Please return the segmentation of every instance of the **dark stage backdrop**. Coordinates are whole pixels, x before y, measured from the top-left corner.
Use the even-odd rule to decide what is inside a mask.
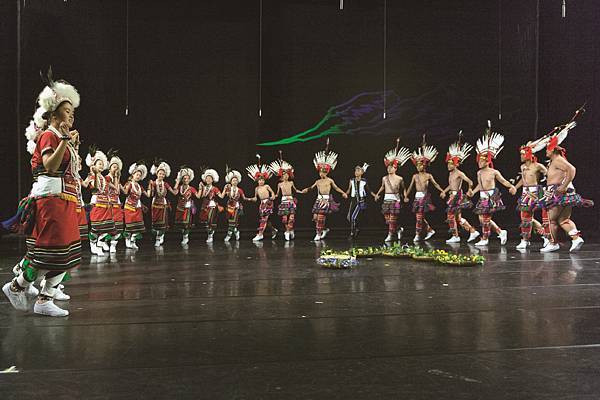
[[[402,144],[414,149],[426,131],[429,143],[436,145],[442,154],[431,169],[440,184],[448,181],[442,156],[460,128],[473,144],[489,118],[506,137],[506,147],[496,165],[509,178],[518,173],[518,146],[570,118],[574,110],[586,100],[589,109],[565,145],[579,170],[575,183],[584,196],[600,199],[598,179],[600,80],[598,74],[600,62],[600,1],[584,0],[568,3],[567,18],[561,18],[561,0],[539,1],[539,43],[536,36],[538,2],[532,0],[387,2],[385,91],[384,95],[384,0],[347,0],[342,11],[337,0],[263,0],[262,37],[262,75],[260,71],[260,0],[170,2],[129,0],[128,30],[126,0],[29,0],[21,3],[21,89],[17,91],[17,0],[0,3],[2,106],[2,188],[0,217],[14,213],[19,194],[26,194],[31,182],[23,132],[34,110],[34,100],[42,87],[38,72],[52,65],[56,77],[67,79],[79,89],[82,99],[75,123],[86,145],[96,143],[103,149],[118,148],[127,165],[139,159],[151,160],[157,155],[168,160],[173,167],[210,165],[224,175],[225,163],[242,171],[258,151],[269,162],[281,151],[296,166],[298,187],[306,187],[317,177],[311,162],[313,153],[324,146],[324,139],[304,140],[329,133],[332,149],[340,153],[339,165],[332,176],[344,189],[356,163],[372,163],[366,175],[374,189],[385,172],[381,158],[400,135]],[[599,207],[575,212],[579,224],[585,229],[598,228]],[[313,194],[300,196],[299,226],[309,227]],[[381,227],[384,221],[373,203],[365,224]],[[539,45],[539,119],[536,127],[536,50]],[[257,225],[252,205],[242,224],[247,228]],[[474,178],[475,166],[472,156],[463,168]],[[407,163],[399,172],[408,179],[414,168]],[[514,225],[518,219],[511,209],[503,214]],[[346,207],[331,223],[342,225]],[[240,186],[251,192],[253,185],[247,177]],[[444,213],[437,213],[431,220],[442,225]],[[384,96],[387,119],[382,118]],[[17,111],[17,92],[21,102]]]

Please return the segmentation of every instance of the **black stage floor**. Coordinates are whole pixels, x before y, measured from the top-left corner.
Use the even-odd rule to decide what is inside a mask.
[[[598,399],[600,391],[600,244],[588,242],[576,255],[566,251],[544,255],[534,251],[522,254],[514,251],[515,241],[501,250],[496,240],[485,253],[489,259],[483,268],[448,268],[406,260],[372,259],[351,270],[324,270],[313,263],[321,247],[348,248],[348,240],[331,238],[319,247],[309,241],[308,233],[287,246],[282,240],[255,245],[248,240],[227,246],[220,240],[209,248],[199,236],[193,236],[188,249],[182,249],[175,236],[157,251],[147,237],[137,253],[120,249],[113,259],[91,260],[87,248],[83,265],[66,287],[73,300],[64,304],[72,314],[67,318],[59,319],[19,313],[3,298],[0,307],[0,370],[15,366],[19,373],[0,373],[0,399],[383,399]],[[21,241],[9,238],[0,242],[0,274],[3,282],[10,279],[10,270],[24,249]],[[380,236],[362,237],[358,245],[378,244]],[[431,243],[437,248],[448,248],[440,239]],[[461,252],[477,251],[473,246],[461,245]]]

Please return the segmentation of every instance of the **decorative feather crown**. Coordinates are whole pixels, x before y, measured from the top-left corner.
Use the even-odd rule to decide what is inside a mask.
[[[219,179],[219,175],[216,170],[212,169],[206,169],[202,174],[201,178],[203,182],[206,182],[206,178],[209,176],[211,176],[213,180],[213,183],[218,183]]]
[[[144,180],[147,176],[148,170],[146,166],[142,161],[139,161],[136,163],[131,164],[128,170],[129,173],[132,177],[138,170],[141,174],[141,176],[140,180]]]
[[[469,157],[471,152],[473,148],[470,144],[466,143],[461,143],[458,141],[449,146],[448,151],[446,155],[446,162],[452,161],[454,165],[459,165],[464,162],[465,159]]]
[[[320,151],[315,154],[313,161],[313,163],[317,171],[325,170],[327,173],[335,169],[337,165],[338,154],[334,152],[325,150],[326,151]]]
[[[246,168],[248,175],[252,180],[257,181],[261,178],[265,180],[268,180],[271,176],[272,174],[269,168],[265,165],[261,165],[253,164],[255,165],[251,165]]]
[[[231,181],[234,177],[237,178],[239,184],[239,182],[241,182],[242,177],[240,173],[236,170],[229,170],[226,175],[225,180],[227,184],[231,183]]]
[[[178,172],[177,176],[177,180],[180,181],[182,180],[183,176],[189,176],[190,182],[193,181],[194,177],[194,170],[186,166],[181,166],[179,171]]]
[[[107,156],[94,145],[89,146],[89,151],[85,161],[87,166],[90,167],[96,164],[97,161],[103,161],[103,167],[101,172],[108,168],[108,163]]]
[[[156,176],[159,170],[163,170],[165,174],[166,177],[169,177],[171,173],[171,168],[169,164],[165,161],[160,159],[156,159],[151,167],[150,172],[152,175]]]
[[[405,147],[396,148],[389,151],[385,154],[384,159],[384,163],[386,167],[392,165],[397,168],[403,165],[411,158],[411,154],[409,150]]]
[[[491,121],[488,119],[488,126],[485,133],[483,137],[477,140],[476,145],[476,150],[478,158],[482,156],[487,156],[488,162],[490,162],[497,157],[503,148],[504,136],[496,132],[492,131]]]
[[[74,87],[65,81],[61,80],[55,81],[53,79],[51,66],[45,77],[40,73],[46,85],[37,98],[38,107],[34,113],[33,117],[25,131],[25,135],[27,139],[27,151],[31,154],[33,154],[37,137],[43,130],[47,128],[48,124],[49,113],[55,111],[59,105],[66,101],[70,103],[76,109],[80,103],[80,95]]]
[[[438,154],[438,150],[433,146],[423,145],[413,152],[411,156],[411,160],[413,164],[422,163],[427,165],[435,160]]]
[[[115,163],[118,167],[119,171],[122,171],[123,167],[123,163],[121,159],[118,155],[118,150],[110,149],[109,149],[107,153],[108,162],[107,165],[107,169],[111,169],[109,168]]]
[[[291,179],[292,177],[293,179],[294,171],[293,166],[287,162],[283,160],[277,160],[270,163],[269,168],[273,174],[278,176],[280,177],[282,176],[285,171]]]

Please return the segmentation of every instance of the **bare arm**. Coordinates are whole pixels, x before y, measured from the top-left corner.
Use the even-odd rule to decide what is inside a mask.
[[[267,188],[271,196],[270,195],[271,200],[275,200],[276,196],[275,193],[269,185],[267,185]]]
[[[518,189],[523,186],[523,178],[521,177],[514,186],[516,190],[517,189]]]
[[[413,175],[411,181],[410,185],[409,185],[408,189],[404,190],[404,196],[407,197],[409,196],[412,191],[413,188],[415,184],[415,175]]]
[[[546,176],[548,171],[547,172],[547,168],[543,165],[544,164],[538,163],[538,168],[539,174],[543,175],[541,176]]]
[[[312,190],[317,186],[317,182],[315,181],[311,186],[300,191],[298,192],[302,193],[306,193],[310,190]]]
[[[343,198],[347,198],[348,196],[345,192],[338,187],[333,179],[330,178],[330,180],[331,184],[334,189],[335,190],[343,196]]]
[[[570,163],[567,160],[561,159],[559,165],[564,169],[565,173],[565,177],[563,182],[558,189],[561,192],[566,192],[568,187],[572,182],[576,174],[576,168]]]
[[[469,189],[468,196],[471,197],[472,197],[474,192],[476,192],[480,190],[480,186],[481,186],[479,182],[478,183],[473,189]],[[479,177],[479,172],[477,172],[477,173]]]
[[[444,191],[444,189],[442,189],[440,185],[439,185],[431,174],[429,174],[430,180],[433,185],[440,193]]]
[[[381,192],[385,190],[385,185],[384,181],[385,177],[383,177],[381,183],[381,185],[377,192],[376,192],[374,196],[376,201],[378,200],[381,193]]]
[[[475,183],[465,174],[461,170],[459,175],[463,181],[467,183],[469,189],[471,189],[473,187],[473,183]]]
[[[509,192],[514,195],[516,192],[516,188],[508,181],[504,178],[500,172],[496,170],[495,173],[496,180],[506,187],[509,188]]]

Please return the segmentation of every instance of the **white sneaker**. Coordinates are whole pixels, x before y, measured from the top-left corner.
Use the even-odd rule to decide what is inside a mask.
[[[23,268],[23,259],[22,259],[13,267],[12,271],[15,277],[18,277],[20,274]]]
[[[572,252],[578,251],[582,246],[584,243],[584,242],[583,238],[579,236],[576,239],[572,240],[572,244],[569,251]]]
[[[522,239],[518,245],[516,247],[517,250],[526,249],[529,245],[530,244],[529,241]]]
[[[231,238],[231,233],[228,232],[224,239],[224,242],[229,242]]]
[[[254,241],[259,241],[263,240],[263,236],[262,234],[258,234],[251,240]]]
[[[421,240],[420,236],[419,235],[415,235],[414,239],[413,237],[413,242],[417,242]]]
[[[27,311],[30,309],[25,291],[12,292],[11,288],[12,282],[7,282],[2,288],[2,290],[14,308],[21,311]]]
[[[384,241],[387,242],[392,242],[393,238],[392,240],[392,236],[391,233],[388,233],[388,234]]]
[[[470,235],[467,241],[468,243],[472,242],[477,239],[480,235],[481,234],[477,231],[470,233]]]
[[[206,243],[213,243],[213,235],[214,235],[213,233],[209,233],[207,238]]]
[[[322,238],[322,236],[317,233],[313,239],[313,241],[315,241],[316,242],[321,240]]]
[[[548,245],[541,249],[540,250],[541,253],[547,253],[556,251],[560,250],[560,247],[558,243],[554,243],[550,242]]]
[[[235,233],[235,237],[238,242],[240,239],[240,233],[239,229],[236,228]]]
[[[114,241],[111,241],[109,252],[112,253],[116,253],[117,249],[116,249],[118,242],[117,240],[112,240]]]
[[[425,240],[427,240],[431,238],[435,233],[435,232],[432,228],[427,234],[424,239]]]
[[[290,234],[287,230],[285,233],[284,231],[284,237],[285,241],[289,241],[290,239]]]
[[[461,240],[460,236],[452,236],[450,239],[446,240],[446,243],[450,244],[451,243],[459,243]]]
[[[543,236],[542,239],[543,239],[543,243],[542,248],[547,246],[550,242],[550,241],[547,237]]]
[[[324,239],[329,232],[331,230],[327,228],[323,230],[321,235],[321,239]]]
[[[62,301],[66,301],[71,299],[70,295],[67,294],[59,287],[55,289],[54,300]]]
[[[505,245],[507,242],[507,231],[502,229],[498,235],[500,239],[501,245]]]
[[[272,229],[271,238],[272,239],[276,239],[277,233],[278,235],[278,231],[277,229],[273,227]]]
[[[109,251],[109,246],[106,242],[102,241],[103,242],[100,242],[102,250],[105,251]]]
[[[102,248],[97,245],[98,244],[91,241],[90,242],[90,246],[92,254],[94,254],[98,256],[103,256],[104,254]]]
[[[181,245],[185,245],[188,244],[189,240],[189,236],[188,234],[184,234],[181,242]]]
[[[25,290],[26,296],[31,299],[32,299],[36,298],[39,294],[39,290],[37,289],[33,283],[31,283]]]
[[[62,309],[54,304],[53,300],[49,300],[41,304],[36,302],[34,306],[34,313],[44,315],[56,317],[63,317],[69,315],[69,311]]]
[[[487,246],[489,242],[489,240],[487,239],[483,239],[479,240],[476,244],[475,242],[475,246],[481,246],[479,247]]]
[[[401,227],[397,230],[397,239],[400,240],[401,240],[404,229],[405,228]]]

